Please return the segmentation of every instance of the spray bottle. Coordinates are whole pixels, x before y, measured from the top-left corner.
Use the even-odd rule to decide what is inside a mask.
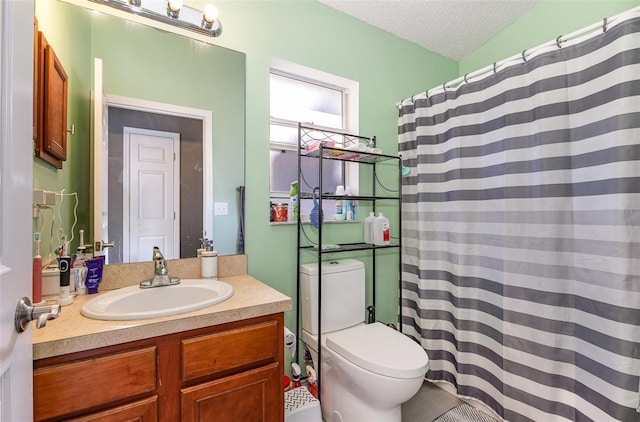
[[[299,204],[298,191],[299,189],[298,184],[298,180],[291,183],[289,203],[288,206],[288,221],[298,221],[298,212]]]
[[[306,366],[307,379],[308,383],[308,387],[307,387],[310,393],[317,399],[318,397],[317,379],[317,375],[313,367],[309,366]]]
[[[292,385],[294,389],[300,387],[301,385],[300,377],[301,375],[301,370],[300,366],[296,363],[292,363]]]

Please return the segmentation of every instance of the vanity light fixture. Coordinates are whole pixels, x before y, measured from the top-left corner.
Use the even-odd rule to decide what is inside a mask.
[[[210,4],[205,7],[203,11],[184,5],[182,0],[90,0],[90,1],[108,6],[144,17],[192,31],[204,35],[211,37],[219,37],[222,33],[222,27],[216,7]]]

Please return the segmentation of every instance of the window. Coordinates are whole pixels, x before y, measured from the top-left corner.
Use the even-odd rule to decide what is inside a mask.
[[[297,177],[298,122],[314,125],[351,133],[357,133],[358,99],[358,83],[347,79],[275,58],[271,63],[270,78],[270,178],[271,203],[287,203],[291,184]],[[323,166],[323,189],[325,193],[333,193],[338,185],[344,185],[353,195],[358,193],[358,177],[357,168],[350,164],[337,161],[324,161]],[[302,163],[303,180],[299,181],[300,191],[311,192],[314,186],[318,186],[318,160],[304,159]],[[323,201],[324,214],[329,220],[334,213],[335,205],[334,201]],[[310,201],[301,201],[300,206],[301,217],[308,216],[312,205]]]

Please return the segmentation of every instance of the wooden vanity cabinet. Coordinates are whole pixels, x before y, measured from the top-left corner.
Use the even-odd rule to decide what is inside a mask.
[[[34,361],[34,420],[39,421],[106,421],[121,420],[154,421],[284,421],[283,369],[284,349],[283,330],[283,313],[275,314],[102,348]]]

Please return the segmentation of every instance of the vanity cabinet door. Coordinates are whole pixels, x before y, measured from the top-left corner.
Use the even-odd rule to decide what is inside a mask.
[[[43,142],[45,150],[51,155],[57,159],[62,161],[66,160],[67,88],[67,75],[60,61],[50,45],[45,50],[44,113],[44,133]]]
[[[60,60],[42,32],[37,32],[35,39],[34,56],[34,155],[61,170],[63,162],[66,158],[67,92],[68,78]],[[38,26],[33,26],[35,31]]]
[[[124,421],[151,422],[156,422],[158,419],[158,397],[154,396],[147,399],[124,405],[105,411],[69,420],[69,422],[101,422]]]
[[[281,378],[281,366],[276,362],[260,368],[183,389],[181,395],[182,422],[201,421],[217,421],[270,422],[283,420],[283,395],[279,382]]]

